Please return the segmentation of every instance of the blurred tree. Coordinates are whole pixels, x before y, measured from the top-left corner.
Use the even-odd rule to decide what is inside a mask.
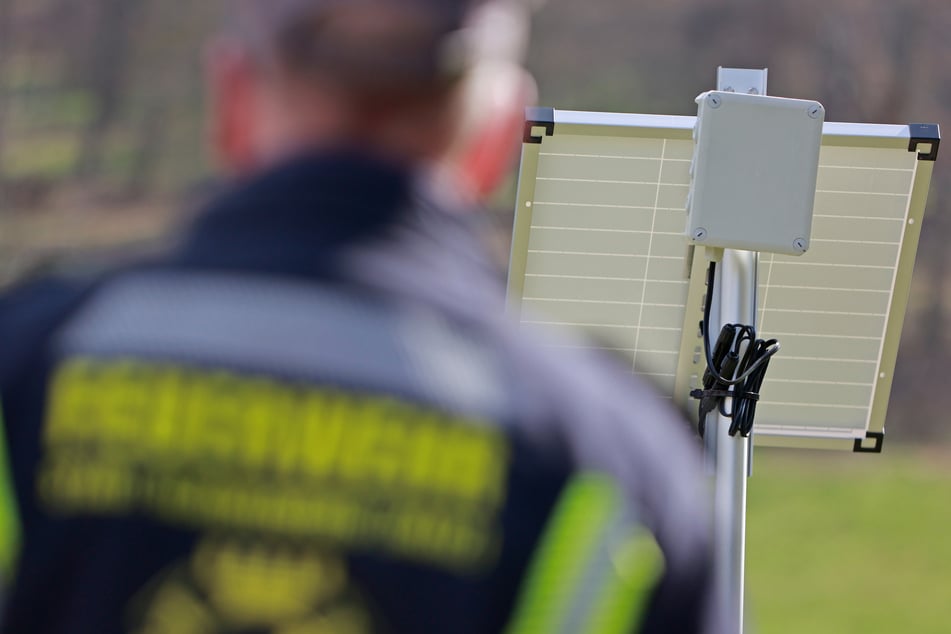
[[[5,136],[9,95],[7,85],[1,80],[4,76],[9,54],[13,47],[13,31],[11,21],[13,0],[0,0],[0,209],[4,207],[5,195],[4,161],[5,153]]]
[[[86,80],[95,104],[95,114],[87,124],[83,132],[76,167],[76,175],[82,178],[95,174],[99,169],[106,133],[118,115],[122,99],[123,80],[127,75],[138,11],[142,4],[142,0],[100,0],[95,33],[91,41],[93,53]]]

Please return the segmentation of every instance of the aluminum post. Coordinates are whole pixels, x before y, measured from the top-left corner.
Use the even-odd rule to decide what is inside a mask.
[[[750,461],[750,440],[745,438],[729,436],[730,420],[717,412],[712,430],[716,436],[714,464],[715,472],[714,503],[716,556],[718,561],[719,588],[731,621],[737,624],[739,632],[743,632],[745,587],[745,556],[747,485]],[[719,291],[719,323],[755,324],[756,253],[725,249],[719,269],[717,284]],[[725,406],[728,412],[732,409],[731,399],[727,399]]]
[[[714,455],[715,482],[714,491],[714,522],[716,555],[719,575],[718,584],[727,614],[739,633],[744,632],[745,608],[745,566],[747,483],[750,467],[751,439],[729,436],[730,419],[717,413],[709,416],[714,424],[712,430],[715,434]],[[712,337],[716,336],[723,324],[730,323],[756,325],[758,253],[726,249],[723,254],[716,281],[718,305],[718,323],[710,324]],[[717,90],[766,95],[767,70],[730,69],[719,68]],[[727,398],[726,411],[731,411],[733,403]]]

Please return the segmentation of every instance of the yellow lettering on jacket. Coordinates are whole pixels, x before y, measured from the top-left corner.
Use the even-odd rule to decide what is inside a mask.
[[[52,509],[72,513],[122,513],[143,508],[172,523],[227,526],[301,536],[324,536],[346,543],[383,546],[404,554],[462,566],[475,565],[496,553],[496,513],[504,502],[509,456],[506,438],[496,427],[400,400],[228,372],[138,361],[77,358],[60,365],[52,380],[44,435],[45,455],[39,479],[40,493]]]

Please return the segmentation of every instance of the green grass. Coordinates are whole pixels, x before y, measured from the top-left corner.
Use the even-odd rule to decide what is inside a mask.
[[[908,632],[937,634],[951,632],[951,453],[903,451],[893,446],[880,456],[827,455],[758,451],[749,491],[747,562],[747,590],[750,632],[765,634],[800,633],[866,634]]]

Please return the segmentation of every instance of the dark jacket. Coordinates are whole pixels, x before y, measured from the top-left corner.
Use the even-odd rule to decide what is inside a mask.
[[[303,156],[232,190],[204,212],[179,247],[153,261],[83,281],[40,280],[8,294],[0,304],[0,387],[12,473],[23,530],[23,544],[2,632],[22,634],[266,632],[528,632],[713,631],[705,614],[711,583],[709,539],[696,459],[678,416],[660,403],[649,389],[589,353],[574,351],[507,322],[499,276],[480,251],[472,217],[442,209],[404,170],[351,153]]]

